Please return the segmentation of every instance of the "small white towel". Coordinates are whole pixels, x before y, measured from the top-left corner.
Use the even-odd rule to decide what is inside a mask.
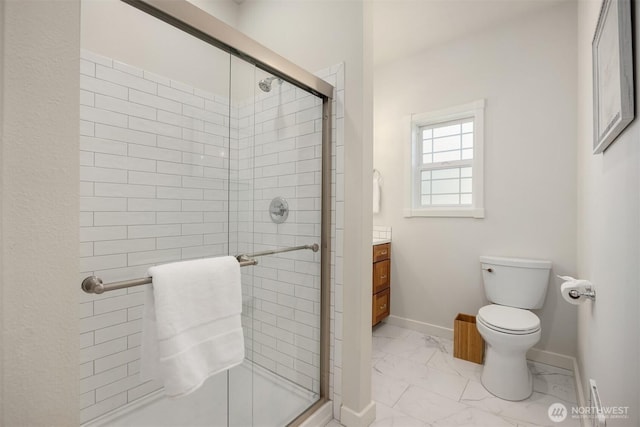
[[[233,256],[179,262],[151,267],[148,272],[154,282],[146,291],[142,341],[141,374],[142,380],[157,379],[164,384],[166,396],[181,397],[198,389],[207,378],[241,363],[244,358],[244,341],[241,323],[242,299],[239,263]]]
[[[380,212],[380,201],[381,191],[380,187],[381,183],[381,178],[380,173],[376,170],[374,170],[373,177],[373,213],[376,214]]]

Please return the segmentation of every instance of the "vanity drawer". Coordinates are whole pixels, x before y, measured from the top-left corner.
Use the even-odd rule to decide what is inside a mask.
[[[390,243],[385,243],[387,244],[382,244],[373,246],[373,261],[374,263],[380,261],[390,259],[390,254],[391,250],[390,247]]]
[[[379,323],[390,314],[389,306],[390,308],[391,264],[391,243],[384,243],[373,246],[372,286],[372,326]]]
[[[374,294],[386,288],[390,288],[390,260],[385,260],[373,264],[373,292]]]
[[[390,311],[390,289],[388,288],[384,290],[373,295],[372,301],[373,305],[372,310],[372,324],[374,325],[378,323],[383,319],[389,315]]]

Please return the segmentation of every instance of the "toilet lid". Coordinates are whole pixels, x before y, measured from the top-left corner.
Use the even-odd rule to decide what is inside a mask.
[[[534,332],[540,329],[540,320],[535,314],[527,310],[493,304],[480,308],[477,318],[488,327],[502,332],[516,334],[525,334]]]

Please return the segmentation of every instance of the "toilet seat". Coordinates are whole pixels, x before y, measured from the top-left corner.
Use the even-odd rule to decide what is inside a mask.
[[[477,321],[481,323],[488,328],[498,332],[515,335],[523,335],[535,333],[540,330],[540,320],[536,315],[528,310],[494,304],[482,307],[478,312]]]

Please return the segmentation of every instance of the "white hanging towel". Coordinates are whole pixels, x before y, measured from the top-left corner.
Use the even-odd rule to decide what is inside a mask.
[[[163,383],[166,395],[170,397],[182,397],[198,389],[207,378],[242,363],[244,356],[244,341],[241,323],[242,299],[239,263],[233,256],[179,262],[151,267],[148,272],[154,282],[146,291],[142,344],[141,375],[142,380],[157,379]]]
[[[373,213],[376,214],[380,212],[380,205],[381,187],[380,189],[381,183],[381,177],[378,171],[374,169],[373,176]]]

